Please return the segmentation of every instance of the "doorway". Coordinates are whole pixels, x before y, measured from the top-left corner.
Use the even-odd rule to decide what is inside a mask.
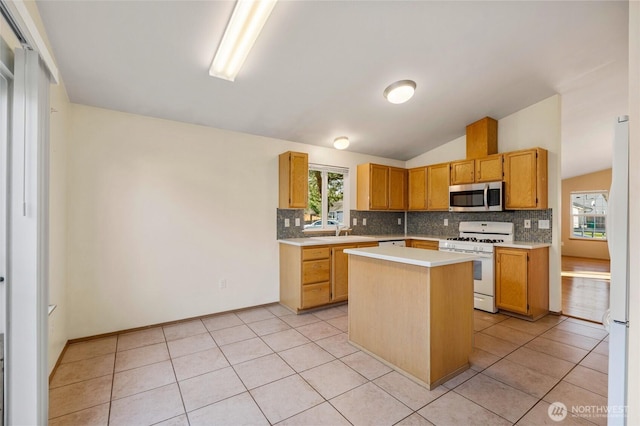
[[[566,256],[562,256],[562,311],[564,315],[599,323],[602,323],[602,319],[609,306],[610,276],[610,260]]]

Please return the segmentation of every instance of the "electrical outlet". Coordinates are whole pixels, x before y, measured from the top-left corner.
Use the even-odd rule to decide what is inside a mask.
[[[357,226],[357,218],[353,218],[353,226]]]
[[[362,225],[365,226],[367,225],[367,220],[368,219],[364,218],[362,220]]]
[[[290,220],[289,218],[285,218],[284,221],[284,227],[290,227]]]
[[[301,222],[300,219],[301,218],[295,218],[295,226],[298,227],[299,227]]]
[[[538,223],[538,229],[550,229],[550,221],[548,220],[539,220]]]
[[[444,226],[448,226],[448,220],[446,217],[444,220]]]
[[[402,219],[400,218],[398,218],[398,225],[402,225]]]
[[[219,282],[219,289],[226,289],[227,287],[227,280],[225,279],[221,279]]]
[[[524,222],[524,228],[527,229],[531,228],[531,220],[529,219],[525,219]]]

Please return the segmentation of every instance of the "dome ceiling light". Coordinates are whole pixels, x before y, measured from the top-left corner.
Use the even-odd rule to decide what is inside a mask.
[[[416,83],[411,80],[402,80],[393,83],[387,87],[384,91],[384,96],[390,103],[397,104],[401,104],[408,101],[413,95],[415,91],[416,87]]]
[[[340,136],[340,137],[335,138],[333,144],[335,148],[339,150],[343,150],[347,148],[348,147],[350,142],[349,141],[348,137],[344,136]]]

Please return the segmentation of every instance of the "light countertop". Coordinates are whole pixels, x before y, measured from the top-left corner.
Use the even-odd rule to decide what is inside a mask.
[[[298,238],[281,239],[277,241],[280,243],[299,246],[309,246],[333,244],[344,244],[353,243],[376,242],[412,239],[421,240],[428,240],[437,241],[445,237],[441,237],[424,235],[414,235],[394,234],[387,234],[383,235],[353,235],[334,237],[336,236],[325,236]]]
[[[406,247],[388,246],[353,249],[347,249],[344,252],[350,255],[354,255],[420,266],[429,267],[434,267],[459,263],[476,260],[478,257],[474,255],[432,250],[426,250]]]
[[[548,243],[526,242],[521,242],[515,241],[510,243],[497,243],[493,245],[496,247],[502,247],[522,249],[537,249],[552,246]]]
[[[429,235],[416,234],[412,235],[392,234],[384,235],[353,235],[334,237],[336,236],[323,236],[299,238],[281,239],[277,241],[280,243],[298,246],[312,246],[338,244],[361,243],[412,239],[417,240],[435,241],[446,240],[446,237]],[[494,247],[502,247],[524,249],[537,249],[552,246],[548,243],[514,241],[509,243],[496,243]]]

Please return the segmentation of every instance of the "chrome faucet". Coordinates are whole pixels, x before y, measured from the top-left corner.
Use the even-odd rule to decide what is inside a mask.
[[[335,235],[336,237],[339,236],[340,232],[340,228],[341,230],[339,223],[336,223],[336,233]]]

